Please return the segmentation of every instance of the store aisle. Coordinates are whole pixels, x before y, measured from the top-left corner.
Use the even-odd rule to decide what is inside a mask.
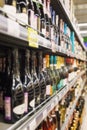
[[[83,115],[82,124],[80,130],[86,130],[87,128],[87,93],[86,91],[85,99],[85,103]]]

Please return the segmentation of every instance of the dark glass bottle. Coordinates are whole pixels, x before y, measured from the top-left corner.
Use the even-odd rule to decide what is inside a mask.
[[[32,104],[34,100],[34,90],[33,81],[31,77],[30,70],[30,52],[27,48],[25,51],[25,57],[24,55],[25,63],[24,61],[25,65],[24,69],[25,68],[24,74],[25,72],[24,76],[25,74],[24,79],[24,84],[23,82],[24,86],[24,95],[25,109],[25,114],[29,112],[33,109],[34,105],[33,107]]]
[[[32,27],[34,27],[34,8],[32,0],[28,0],[28,24]]]
[[[43,36],[43,38],[46,34],[46,29],[45,18],[43,6],[42,4],[39,4],[40,16],[40,28],[41,36]],[[42,2],[43,2],[43,1],[42,0]]]
[[[4,80],[6,79],[6,57],[0,57],[0,111],[3,115],[4,111],[4,98],[3,100],[4,94],[4,88],[5,84]]]
[[[37,71],[39,80],[40,90],[40,102],[43,102],[46,98],[46,84],[44,75],[42,69],[42,60],[43,62],[42,56],[42,52],[38,52],[37,55]]]
[[[16,13],[17,17],[17,20],[20,24],[25,25],[29,24],[28,23],[28,19],[27,8],[27,4],[26,0],[17,0],[17,6],[16,4],[17,10],[17,15]]]
[[[18,49],[14,49],[14,50],[9,52],[8,55],[8,59],[7,74],[6,82],[5,86],[4,99],[5,115],[4,114],[5,122],[7,122],[12,123],[18,120],[22,117],[23,117],[24,113],[24,95],[23,86],[20,79],[19,64]]]
[[[39,105],[40,103],[40,90],[39,81],[36,71],[36,59],[37,61],[36,57],[36,53],[33,51],[31,51],[31,73],[33,80],[34,89],[35,95],[34,94],[35,107]]]
[[[34,20],[37,20],[33,22],[35,22],[35,29],[40,32],[40,14],[41,16],[39,8],[39,4],[37,0],[33,0],[34,12]]]
[[[47,10],[47,0],[43,0],[44,10],[45,19],[46,27],[46,38],[49,39],[50,37],[50,25],[49,27],[50,24],[48,15]]]
[[[49,75],[47,71],[47,67],[49,66],[49,62],[46,56],[44,54],[43,59],[43,74],[45,79],[46,85],[46,98],[48,98],[51,94],[50,89],[51,91],[51,80]]]

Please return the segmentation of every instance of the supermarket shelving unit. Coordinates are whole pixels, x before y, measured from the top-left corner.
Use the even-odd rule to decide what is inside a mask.
[[[71,87],[75,85],[76,81],[87,71],[85,70],[83,71],[69,83],[65,86],[59,90],[58,91],[58,92],[48,99],[42,104],[40,105],[34,110],[30,113],[25,116],[20,120],[15,123],[16,124],[11,125],[0,122],[0,129],[3,130],[7,129],[8,130],[34,130],[42,121],[48,114],[58,103],[66,94],[70,89]],[[26,25],[24,26],[26,27],[21,26],[20,24],[15,21],[10,20],[10,19],[5,17],[4,15],[0,14],[0,45],[8,47],[15,47],[17,46],[23,48],[23,47],[32,49],[31,48],[29,45],[28,38],[28,33],[27,28],[30,26]],[[34,50],[44,50],[50,53],[61,55],[67,57],[73,57],[79,60],[87,62],[86,61],[86,59],[82,59],[81,57],[75,56],[75,54],[71,52],[68,52],[59,46],[56,46],[55,44],[55,51],[56,52],[52,51],[52,46],[50,41],[44,38],[39,35],[38,36],[38,43],[39,47]],[[81,45],[85,52],[87,50],[84,45],[79,34],[76,29],[69,16],[66,9],[61,1],[62,0],[51,0],[53,7],[58,13],[62,13],[62,18],[63,16],[65,20],[70,28],[74,31],[77,38]],[[62,128],[62,130],[64,130],[65,127],[69,120],[71,115],[73,112],[77,102],[81,93],[79,93],[78,96],[75,101],[71,110],[70,114],[64,124]],[[86,79],[82,85],[82,90],[86,81]],[[0,7],[0,11],[5,13],[3,9],[1,8]],[[10,23],[12,28],[9,28],[9,23]],[[13,26],[14,25],[16,26]]]

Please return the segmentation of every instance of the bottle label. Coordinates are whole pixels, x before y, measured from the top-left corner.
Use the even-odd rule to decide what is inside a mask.
[[[28,10],[30,11],[30,21],[31,27],[34,27],[34,12],[32,10]]]
[[[6,13],[7,13],[8,17],[14,20],[16,19],[16,7],[9,5],[4,5],[4,8],[3,8]]]
[[[9,97],[5,97],[5,119],[7,120],[11,120],[11,98]]]
[[[25,113],[29,112],[28,111],[28,93],[26,93],[28,92],[24,93],[24,97],[25,109]]]
[[[13,108],[13,112],[18,115],[22,115],[24,113],[25,109],[25,104],[24,103],[22,104],[17,106]]]
[[[35,99],[31,100],[31,101],[29,105],[33,108],[35,107]]]
[[[42,28],[42,35],[43,33],[45,37],[46,34],[46,29],[44,28]]]
[[[17,13],[17,19],[19,22],[20,23],[23,25],[28,25],[28,18],[27,14],[23,13]]]
[[[33,28],[37,30],[37,17],[38,16],[34,15],[33,24]]]
[[[46,95],[50,95],[51,89],[50,91],[51,86],[50,85],[46,85]]]

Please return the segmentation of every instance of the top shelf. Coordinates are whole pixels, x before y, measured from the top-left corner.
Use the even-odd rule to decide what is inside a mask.
[[[54,8],[58,14],[61,14],[61,17],[66,21],[64,22],[68,23],[68,26],[74,31],[77,38],[80,43],[85,51],[87,51],[87,49],[84,44],[82,40],[82,38],[79,33],[79,32],[76,28],[75,26],[71,20],[66,8],[65,7],[62,1],[60,0],[51,0],[51,2]]]

